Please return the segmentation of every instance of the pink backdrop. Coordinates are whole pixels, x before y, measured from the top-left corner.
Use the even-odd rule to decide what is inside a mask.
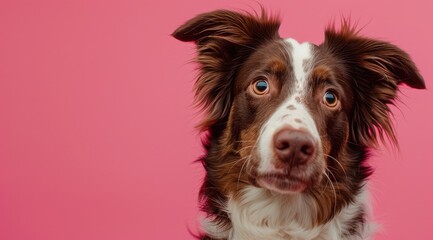
[[[148,1],[144,0],[32,1],[0,1],[0,239],[11,240],[105,239],[192,239],[186,228],[196,229],[197,208],[196,199],[202,173],[200,165],[191,163],[202,153],[198,138],[193,126],[197,119],[191,106],[194,66],[187,63],[194,55],[193,45],[179,42],[168,36],[176,27],[196,14],[219,8],[242,9],[258,8],[255,0],[223,1]],[[370,162],[377,168],[371,184],[376,219],[382,223],[383,231],[376,239],[433,239],[432,221],[433,209],[433,158],[431,153],[433,146],[433,96],[429,90],[419,91],[406,88],[402,89],[400,110],[394,109],[401,149],[376,152]],[[380,0],[340,1],[265,1],[264,6],[282,15],[281,36],[319,43],[323,40],[323,28],[330,20],[349,15],[363,27],[363,34],[391,41],[409,52],[423,74],[430,89],[433,85],[433,69],[431,65],[433,53],[433,1],[384,1]]]

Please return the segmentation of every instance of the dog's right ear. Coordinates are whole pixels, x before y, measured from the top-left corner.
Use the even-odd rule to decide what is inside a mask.
[[[232,86],[239,67],[254,50],[260,45],[271,39],[279,38],[278,31],[280,24],[279,18],[273,17],[268,17],[263,10],[261,16],[245,13],[243,14],[226,10],[219,10],[199,15],[182,25],[172,34],[176,39],[187,42],[195,42],[198,54],[197,61],[200,67],[200,72],[195,87],[196,102],[205,112],[204,120],[199,124],[199,128],[203,131],[208,129],[216,123],[224,123],[226,120],[231,107],[231,102],[233,99],[233,93]]]

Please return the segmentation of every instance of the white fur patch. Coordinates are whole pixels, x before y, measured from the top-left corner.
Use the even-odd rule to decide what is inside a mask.
[[[291,38],[289,38],[284,40],[292,46],[290,53],[292,57],[291,59],[292,61],[292,65],[295,77],[297,82],[299,82],[301,86],[306,80],[305,75],[306,77],[306,73],[303,66],[304,62],[309,60],[312,58],[311,47],[311,43],[306,42],[301,44],[300,44],[295,40]]]
[[[361,240],[370,239],[373,228],[367,222],[359,235],[344,237],[340,235],[348,228],[347,224],[361,209],[365,210],[368,208],[366,195],[368,190],[363,189],[361,193],[355,198],[354,202],[344,208],[331,220],[326,224],[314,227],[312,225],[312,218],[320,209],[310,197],[302,194],[289,196],[287,195],[274,194],[267,190],[250,186],[252,187],[245,188],[238,200],[230,198],[227,205],[227,211],[230,217],[232,224],[232,229],[221,229],[210,221],[206,222],[204,227],[209,235],[217,239],[242,240],[333,240]]]
[[[275,171],[272,163],[273,155],[273,137],[276,132],[285,127],[289,126],[294,129],[305,129],[311,134],[318,144],[318,148],[321,149],[320,137],[316,125],[303,100],[305,97],[304,89],[306,88],[309,71],[305,71],[308,67],[308,62],[312,60],[313,56],[311,50],[311,44],[307,43],[299,44],[295,39],[287,39],[286,42],[292,47],[288,47],[288,51],[291,57],[295,89],[291,93],[276,110],[262,127],[261,135],[259,140],[258,151],[261,161],[258,170],[260,172]]]

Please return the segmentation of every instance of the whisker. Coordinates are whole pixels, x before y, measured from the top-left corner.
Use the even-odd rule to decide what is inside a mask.
[[[254,148],[256,146],[246,146],[240,149],[233,153],[237,154],[244,150],[251,148]]]
[[[235,143],[253,143],[257,141],[249,140],[238,140],[240,141],[235,141]]]
[[[336,190],[329,176],[326,172],[323,172],[324,176],[325,175],[331,186],[334,194],[333,212],[334,216],[336,213],[336,205],[337,197]],[[331,171],[330,173],[332,174]],[[335,175],[334,178],[335,180]]]
[[[253,158],[251,154],[250,154],[247,156],[242,158],[235,161],[231,167],[228,172],[229,173],[234,166],[240,162],[240,161],[245,160],[242,165],[238,175],[237,182],[237,188],[239,188],[239,184],[241,180],[241,176],[243,171],[251,171],[250,168],[251,168],[255,165],[249,164]],[[248,149],[252,149],[251,152],[253,152],[255,148],[257,148],[259,140],[261,137],[263,133],[263,131],[260,131],[255,141],[249,140],[243,140],[237,141],[235,142],[242,143],[253,143],[254,141],[254,144],[249,146],[244,147],[236,151],[235,154],[239,154],[242,151]]]
[[[243,157],[237,160],[232,163],[231,162],[231,166],[230,168],[227,172],[227,174],[229,174],[235,165],[240,162],[248,158],[249,156],[250,155]]]
[[[241,170],[239,171],[237,183],[237,189],[239,188],[239,184],[241,176],[241,174],[243,170],[243,169],[248,162],[249,162],[251,158],[249,157],[242,165]]]
[[[345,175],[346,178],[348,178],[347,171],[346,173],[345,169],[339,161],[335,158],[330,155],[326,154],[323,155],[327,157],[328,157],[336,162],[339,166]]]

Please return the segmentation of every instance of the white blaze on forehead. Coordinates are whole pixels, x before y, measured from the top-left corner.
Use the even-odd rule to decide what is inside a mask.
[[[273,145],[273,138],[276,133],[283,128],[288,127],[295,129],[303,129],[307,131],[311,134],[318,144],[318,147],[321,146],[319,134],[315,123],[304,101],[310,67],[313,56],[311,43],[299,43],[293,39],[286,39],[285,41],[288,45],[287,50],[291,57],[291,62],[293,75],[288,77],[295,79],[287,79],[287,81],[294,81],[294,85],[289,86],[294,88],[282,103],[275,111],[262,127],[259,142],[259,155],[261,160],[259,166],[259,172],[264,171],[273,170],[272,159],[274,158]]]
[[[291,56],[293,70],[296,82],[298,83],[299,82],[304,83],[305,81],[305,76],[306,74],[304,70],[304,63],[312,58],[311,48],[311,44],[307,42],[301,44],[296,41],[296,40],[289,38],[284,40],[292,46],[290,54]]]

